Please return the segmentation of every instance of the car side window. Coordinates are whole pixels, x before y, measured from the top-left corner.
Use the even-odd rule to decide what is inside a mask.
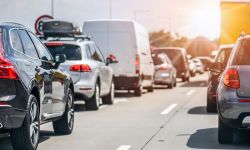
[[[18,32],[21,39],[22,44],[24,49],[24,53],[28,56],[32,57],[33,58],[37,58],[37,59],[39,58],[35,47],[27,32],[24,30],[19,30]]]
[[[50,54],[47,49],[37,37],[33,34],[29,32],[29,34],[32,40],[37,48],[38,52],[39,52],[40,56],[41,59],[47,61],[53,61],[53,59],[51,55]]]
[[[92,59],[100,62],[104,62],[104,59],[103,61],[102,57],[96,48],[93,44],[89,44],[90,51],[91,57]]]
[[[18,51],[24,53],[23,47],[19,36],[17,30],[13,29],[15,30],[11,30],[10,33],[10,41],[13,49]]]
[[[87,45],[85,45],[86,55],[87,53],[87,58],[92,59],[91,55],[91,51],[89,46]]]

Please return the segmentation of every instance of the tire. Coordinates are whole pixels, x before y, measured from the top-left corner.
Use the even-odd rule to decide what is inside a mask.
[[[173,81],[171,84],[168,84],[168,89],[173,89],[174,85]]]
[[[20,128],[15,129],[11,129],[10,132],[11,139],[12,145],[14,150],[36,150],[38,145],[40,133],[40,127],[39,106],[37,100],[35,96],[31,94],[29,97],[29,99],[28,110],[22,125]],[[34,132],[30,133],[31,129]]]
[[[186,82],[186,77],[182,77],[182,82]]]
[[[152,85],[146,90],[149,92],[154,92],[154,83],[152,83]]]
[[[233,136],[234,138],[233,134],[234,130],[223,123],[223,122],[220,117],[219,115],[218,119],[219,117],[218,122],[218,140],[220,144],[232,144],[233,140]]]
[[[112,105],[114,103],[115,87],[114,82],[112,81],[110,89],[110,93],[108,95],[103,97],[102,100],[103,104],[107,104]]]
[[[67,135],[72,133],[74,126],[74,97],[73,93],[71,89],[69,89],[68,92],[66,106],[65,111],[61,119],[53,122],[53,128],[56,135]]]
[[[175,78],[174,85],[175,88],[177,86],[177,82]]]
[[[213,100],[209,99],[209,96],[207,96],[207,104],[206,109],[208,113],[216,113],[217,112],[217,108],[216,103],[212,103],[211,101]]]
[[[141,85],[134,90],[134,95],[137,96],[141,96],[142,94],[142,89],[143,89]]]
[[[100,105],[100,87],[98,83],[98,81],[95,86],[95,92],[93,96],[91,96],[93,97],[85,101],[86,109],[89,110],[98,110]]]

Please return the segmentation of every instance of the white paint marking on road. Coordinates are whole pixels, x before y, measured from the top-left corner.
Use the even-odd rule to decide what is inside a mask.
[[[124,103],[129,102],[129,100],[125,98],[116,98],[114,102],[114,104],[119,103]]]
[[[206,84],[204,82],[199,85],[201,86],[205,86]]]
[[[161,115],[166,115],[167,114],[174,109],[177,105],[178,104],[173,104],[171,105],[165,109],[165,110],[161,112]]]
[[[131,147],[131,145],[122,145],[117,149],[115,150],[129,150]]]
[[[191,90],[185,95],[189,96],[192,95],[195,91],[196,90]]]

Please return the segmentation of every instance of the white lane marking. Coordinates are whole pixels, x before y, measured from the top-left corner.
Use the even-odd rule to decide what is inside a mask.
[[[191,90],[185,95],[189,96],[192,95],[195,91],[196,90]]]
[[[201,83],[200,86],[205,86],[205,83]]]
[[[129,150],[131,147],[131,145],[121,145],[120,147],[115,150]]]
[[[125,98],[116,98],[114,102],[114,104],[119,103],[124,103],[129,102],[129,100]]]
[[[173,104],[171,105],[165,109],[165,110],[161,112],[161,115],[166,115],[167,114],[174,109],[177,105],[178,104]]]

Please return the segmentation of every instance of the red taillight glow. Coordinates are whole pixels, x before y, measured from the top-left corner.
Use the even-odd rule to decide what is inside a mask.
[[[64,44],[60,42],[49,42],[44,44],[47,46],[63,46]]]
[[[135,60],[136,68],[136,74],[140,74],[140,59],[138,53],[136,56],[136,62]]]
[[[239,102],[246,103],[250,103],[250,99],[240,99]]]
[[[224,85],[228,87],[237,89],[240,88],[240,81],[238,73],[239,72],[235,69],[230,69],[226,70],[223,81],[224,81]]]
[[[89,65],[87,64],[80,64],[78,65],[73,65],[70,67],[70,71],[77,72],[91,72],[91,69]]]
[[[0,79],[18,79],[18,77],[15,71],[14,67],[11,62],[3,57],[3,51],[4,53],[3,46],[2,36],[0,32]]]

